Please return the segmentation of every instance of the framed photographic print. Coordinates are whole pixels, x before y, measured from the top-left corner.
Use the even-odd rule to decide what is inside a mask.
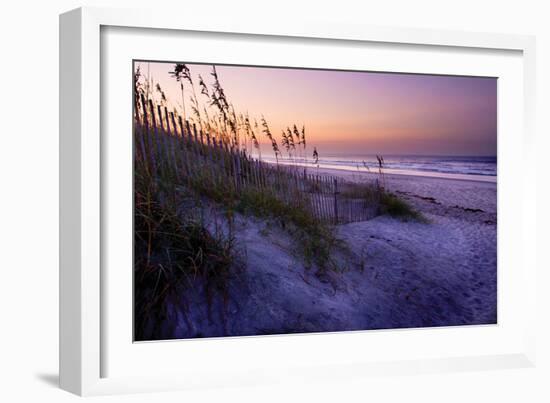
[[[530,165],[516,163],[531,154],[534,39],[525,36],[308,24],[283,26],[223,21],[182,23],[168,13],[79,8],[61,16],[61,153],[60,380],[63,388],[79,394],[99,394],[260,383],[296,377],[320,379],[338,376],[529,366],[533,361],[532,311],[535,269],[525,236],[536,223],[526,192],[517,191],[531,186]]]
[[[497,324],[496,230],[497,218],[497,78],[466,76],[262,67],[135,60],[134,65],[134,337],[135,341],[484,324]]]

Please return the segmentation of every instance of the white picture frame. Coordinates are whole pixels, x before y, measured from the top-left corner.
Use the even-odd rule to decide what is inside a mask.
[[[105,320],[109,313],[101,270],[104,261],[102,231],[103,180],[110,174],[105,169],[101,137],[103,126],[101,110],[102,90],[102,31],[107,27],[165,30],[200,33],[234,34],[252,36],[256,40],[284,38],[299,41],[309,39],[335,40],[334,47],[341,43],[365,43],[394,44],[451,49],[469,49],[481,54],[493,50],[517,52],[521,57],[523,97],[520,101],[523,126],[514,141],[521,145],[521,158],[527,160],[534,152],[535,40],[530,36],[374,27],[322,22],[306,21],[298,25],[230,19],[180,19],[176,12],[151,10],[124,10],[97,8],[81,8],[61,15],[60,20],[60,384],[63,389],[81,395],[88,395],[156,391],[225,385],[239,386],[259,383],[315,379],[328,379],[386,374],[401,374],[533,366],[535,361],[534,330],[536,320],[527,314],[534,311],[536,281],[535,242],[527,242],[527,234],[534,238],[536,222],[534,201],[528,197],[528,192],[516,192],[519,219],[511,223],[521,241],[514,259],[523,280],[515,285],[515,295],[522,298],[523,321],[513,325],[514,340],[497,351],[473,350],[466,354],[442,350],[416,359],[398,353],[388,359],[366,360],[359,354],[355,360],[339,361],[338,357],[310,360],[313,355],[304,354],[286,365],[284,360],[277,362],[268,355],[261,372],[246,359],[239,365],[220,366],[208,377],[203,376],[208,370],[184,377],[189,362],[170,363],[168,371],[157,376],[125,373],[124,367],[113,376],[105,368],[105,360],[117,345],[106,348],[108,339],[103,328],[111,322]],[[267,337],[273,351],[291,351],[296,348],[306,351],[308,345],[321,346],[325,343],[342,342],[328,336],[321,338],[317,335]],[[214,349],[222,355],[222,350],[245,348],[248,355],[262,355],[268,348],[261,338],[247,338],[246,347],[242,347],[243,340],[211,340],[202,345],[203,351]],[[476,343],[476,336],[457,329],[441,329],[437,334],[400,331],[377,332],[376,338],[410,337],[414,339],[463,337],[466,343]],[[525,188],[535,187],[533,169],[526,164],[516,178]],[[366,333],[356,332],[345,336],[345,343],[360,343],[365,341]],[[164,343],[163,355],[179,348],[176,343]],[[481,330],[489,341],[496,330]]]

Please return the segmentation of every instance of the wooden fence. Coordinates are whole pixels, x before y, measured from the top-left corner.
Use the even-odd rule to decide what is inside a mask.
[[[370,197],[359,197],[348,189],[358,187],[335,176],[315,174],[303,167],[269,163],[250,157],[247,152],[231,146],[229,142],[198,128],[161,105],[157,105],[141,96],[136,107],[134,126],[134,155],[153,177],[166,177],[182,185],[200,189],[205,193],[237,194],[251,190],[273,195],[278,199],[289,205],[299,204],[306,207],[319,220],[332,224],[338,224],[368,220],[377,215],[378,207],[377,193],[373,192]]]

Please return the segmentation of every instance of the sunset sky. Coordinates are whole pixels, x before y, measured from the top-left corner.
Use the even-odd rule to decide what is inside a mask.
[[[497,138],[497,80],[493,78],[377,73],[255,67],[227,66],[216,65],[218,75],[227,97],[237,112],[248,112],[251,118],[265,116],[273,133],[280,143],[281,130],[292,124],[305,125],[308,145],[317,147],[321,155],[463,155],[496,156]],[[162,87],[169,101],[169,106],[181,108],[181,93],[179,83],[167,73],[174,69],[174,63],[136,62],[135,67],[140,66],[142,75],[148,76]],[[210,86],[212,66],[187,63],[195,82],[197,96],[202,104],[207,101],[198,86],[198,73]],[[185,82],[185,102],[188,116],[190,112],[191,86]],[[261,136],[262,149],[268,150],[266,136]]]

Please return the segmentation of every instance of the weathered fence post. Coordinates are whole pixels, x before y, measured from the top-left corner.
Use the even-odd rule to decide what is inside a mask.
[[[141,93],[141,100],[143,111],[143,121],[140,126],[145,129],[145,131],[141,130],[138,135],[143,160],[148,162],[152,165],[151,167],[153,170],[154,160],[154,156],[152,156],[152,149],[151,149],[148,119],[145,105],[146,105],[144,96]],[[149,154],[153,161],[148,161],[149,159],[146,154],[145,146],[143,136],[147,136],[149,140]],[[140,124],[139,121],[135,124],[137,125]],[[135,132],[138,133],[138,131]]]
[[[167,107],[165,106],[164,108],[166,124],[166,130],[169,135],[171,133],[170,126],[169,115]]]
[[[181,115],[178,115],[178,122],[180,129],[180,137],[178,143],[178,147],[181,158],[181,164],[182,168],[186,171],[186,175],[189,177],[190,172],[189,165],[189,159],[187,153],[188,152],[187,147],[185,135],[185,131],[183,121]]]
[[[161,152],[161,147],[159,141],[159,137],[158,128],[155,115],[155,110],[151,99],[148,100],[151,120],[151,127],[152,129],[151,134],[152,140],[151,145],[153,145],[150,151],[153,156],[153,161],[157,167],[157,161],[160,167],[160,161],[162,157]]]
[[[158,131],[157,132],[157,138],[159,139],[162,150],[162,157],[165,161],[169,159],[169,151],[167,142],[166,135],[165,127],[162,115],[162,109],[161,105],[157,105],[158,120],[157,123],[160,129],[160,137]]]
[[[140,105],[140,101],[142,100],[143,96],[143,94],[139,94],[142,96],[138,96],[136,92],[134,92],[134,101],[135,117],[136,121],[140,122],[140,115],[139,111]]]
[[[184,132],[184,128],[183,121],[181,115],[178,115],[178,122],[179,124],[181,137],[184,137],[185,133]]]
[[[175,149],[174,140],[174,133],[171,132],[176,128],[171,128],[170,121],[170,116],[167,107],[164,107],[164,116],[166,124],[166,131],[165,129],[164,139],[167,146],[167,153],[166,157],[169,167],[177,178],[178,172]],[[158,118],[162,119],[161,117]]]
[[[339,195],[338,188],[338,183],[336,178],[334,178],[334,210],[335,220],[335,224],[338,224],[339,220],[338,209],[338,193]]]
[[[238,191],[243,179],[241,169],[241,162],[238,154],[233,151],[231,152],[234,165],[235,171],[234,169],[235,174],[234,174],[236,183],[236,187]]]
[[[193,155],[194,148],[193,146],[192,133],[189,121],[185,119],[186,134],[184,144],[186,148],[187,155]],[[193,167],[192,165],[191,158],[188,158],[189,177],[191,177],[191,172]]]
[[[194,146],[196,150],[198,150],[199,155],[201,154],[200,145],[199,145],[197,132],[196,125],[197,124],[193,123],[193,128]]]
[[[161,106],[159,105],[157,105],[158,121],[161,130],[164,131],[164,124],[162,119],[162,115]]]
[[[172,124],[173,129],[173,133],[175,137],[179,137],[179,136],[176,123],[175,118],[174,112],[170,112],[170,116]]]

